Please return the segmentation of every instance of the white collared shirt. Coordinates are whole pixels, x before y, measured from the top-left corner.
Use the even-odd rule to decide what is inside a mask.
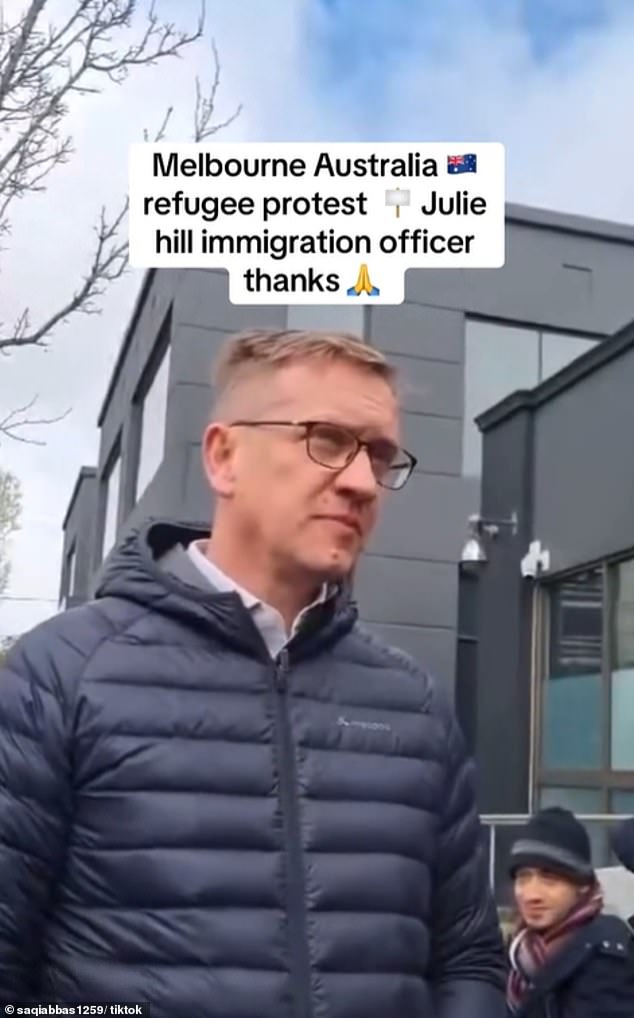
[[[252,615],[253,620],[259,630],[272,658],[276,657],[296,633],[312,609],[327,600],[331,593],[329,586],[324,584],[318,597],[296,616],[289,634],[281,614],[272,606],[263,602],[247,590],[241,587],[209,560],[205,552],[206,540],[196,540],[188,545],[187,552],[192,562],[217,592],[236,592]]]

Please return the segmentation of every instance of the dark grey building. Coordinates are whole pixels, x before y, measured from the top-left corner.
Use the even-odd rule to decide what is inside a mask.
[[[634,814],[634,322],[531,391],[515,392],[479,418],[484,437],[482,508],[485,518],[505,520],[517,513],[517,534],[503,524],[496,539],[487,541],[487,559],[479,578],[479,624],[477,744],[479,748],[481,807],[487,813],[522,813],[536,805],[558,802],[581,814]]]
[[[103,557],[117,538],[142,517],[156,514],[204,522],[212,510],[200,467],[200,435],[209,404],[208,375],[215,350],[229,333],[248,326],[343,328],[360,333],[394,360],[406,380],[405,442],[419,458],[418,470],[404,491],[392,495],[370,552],[357,572],[357,592],[363,618],[383,635],[413,653],[452,687],[458,673],[457,699],[469,739],[474,739],[475,616],[470,586],[462,590],[459,634],[459,558],[469,514],[479,509],[482,439],[473,418],[513,390],[531,388],[614,332],[634,315],[634,230],[614,224],[512,206],[507,208],[507,260],[499,270],[418,270],[407,273],[405,304],[397,307],[235,307],[228,300],[227,276],[222,272],[193,270],[151,271],[146,274],[99,417],[100,443],[96,477],[95,530],[87,536],[89,564],[75,573],[74,598],[87,598]],[[64,552],[68,554],[75,530],[66,527]]]
[[[60,607],[70,608],[84,601],[93,579],[94,546],[95,538],[95,523],[97,500],[97,472],[95,468],[85,466],[80,469],[63,522],[64,542],[60,586]]]

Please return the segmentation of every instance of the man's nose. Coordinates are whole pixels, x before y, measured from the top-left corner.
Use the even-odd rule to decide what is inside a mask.
[[[361,448],[351,462],[338,473],[337,482],[338,486],[343,487],[367,498],[375,496],[378,488],[378,483],[366,448]]]
[[[536,881],[530,881],[525,886],[523,890],[524,894],[524,898],[527,902],[536,903],[542,900],[542,896],[540,884]]]

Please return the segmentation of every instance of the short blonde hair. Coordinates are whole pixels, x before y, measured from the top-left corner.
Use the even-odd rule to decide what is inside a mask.
[[[229,394],[243,381],[250,380],[262,372],[273,371],[295,364],[342,361],[360,368],[384,380],[397,395],[397,371],[379,350],[367,344],[357,335],[345,332],[261,329],[254,329],[233,335],[222,347],[216,360],[213,373],[215,411],[222,409]]]

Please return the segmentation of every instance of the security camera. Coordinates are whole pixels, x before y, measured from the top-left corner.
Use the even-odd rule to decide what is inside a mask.
[[[477,536],[472,536],[466,542],[463,547],[460,558],[460,563],[465,571],[476,572],[487,562],[487,557],[486,550],[481,540]]]

